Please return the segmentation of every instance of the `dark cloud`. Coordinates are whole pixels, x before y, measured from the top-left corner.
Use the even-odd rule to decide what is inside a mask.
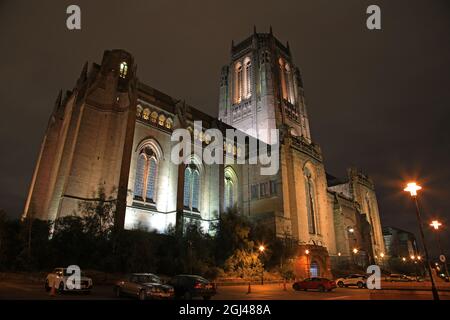
[[[99,62],[104,49],[122,48],[132,52],[138,64],[138,74],[142,81],[176,97],[183,98],[207,113],[217,115],[219,67],[228,62],[231,39],[238,41],[251,34],[254,24],[261,31],[267,31],[272,24],[276,36],[283,42],[289,40],[296,63],[303,71],[313,136],[322,146],[328,171],[336,175],[344,175],[347,166],[354,165],[363,168],[375,179],[383,223],[417,231],[413,208],[401,190],[406,180],[416,176],[425,187],[422,200],[426,217],[438,216],[450,225],[450,166],[450,128],[448,124],[450,100],[450,5],[446,0],[422,1],[366,1],[360,0],[338,1],[205,1],[137,1],[11,1],[0,2],[0,103],[2,114],[0,118],[0,206],[16,217],[21,212],[44,131],[58,90],[72,87],[85,61]],[[369,4],[378,4],[382,10],[382,31],[370,31],[365,28],[365,10]],[[66,6],[75,3],[82,8],[82,31],[68,31],[65,26]],[[448,247],[450,233],[447,229],[445,241]]]

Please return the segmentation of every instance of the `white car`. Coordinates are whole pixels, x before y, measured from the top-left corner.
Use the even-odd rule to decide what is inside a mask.
[[[68,282],[69,278],[73,274],[67,272],[67,268],[55,268],[52,272],[47,275],[45,283],[45,289],[48,293],[53,287],[60,292],[69,291],[81,291],[89,293],[93,287],[93,283],[91,278],[85,276],[81,272],[80,283],[80,289],[70,289]]]
[[[358,288],[362,288],[366,287],[367,280],[367,276],[365,275],[356,274],[352,274],[341,278],[336,279],[336,284],[340,287],[357,286]]]

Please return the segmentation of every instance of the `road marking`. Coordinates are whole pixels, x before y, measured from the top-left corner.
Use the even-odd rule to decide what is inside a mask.
[[[327,298],[323,300],[333,300],[346,299],[352,297],[350,296],[339,296],[337,297]]]
[[[2,286],[5,287],[16,289],[24,291],[32,291],[34,290],[23,286],[20,286],[6,283],[2,283]]]

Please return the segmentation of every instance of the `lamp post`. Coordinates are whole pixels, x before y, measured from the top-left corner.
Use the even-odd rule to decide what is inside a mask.
[[[307,249],[306,248],[305,252],[307,260],[307,266],[306,264],[308,274],[308,278],[310,277],[310,273],[309,260],[309,255],[310,251]]]
[[[445,257],[441,244],[440,237],[439,229],[442,225],[443,224],[436,220],[433,220],[431,224],[429,225],[437,232],[435,232],[439,250],[440,251],[440,255]],[[443,261],[445,269],[446,279],[450,278],[449,277],[447,263],[446,259],[445,261]]]
[[[380,254],[380,259],[382,268],[384,269],[385,265],[384,267],[384,257],[385,255],[382,251]]]
[[[430,275],[431,282],[432,288],[432,292],[434,300],[439,300],[439,295],[437,289],[435,285],[433,274],[431,266],[427,247],[423,230],[423,226],[421,216],[417,195],[417,191],[422,189],[422,187],[413,182],[407,184],[407,187],[403,190],[409,192],[412,198],[415,205],[416,210],[416,214],[419,226],[420,235],[424,250],[425,256],[427,263],[427,268]]]
[[[353,261],[355,265],[360,265],[357,263],[356,256],[358,254],[359,250],[357,248],[353,248],[352,253],[353,251]]]
[[[264,266],[262,262],[262,258],[261,261],[262,266],[261,277],[261,285],[265,284],[264,283]],[[258,249],[261,254],[263,254],[265,250],[265,246],[264,245],[260,245]]]

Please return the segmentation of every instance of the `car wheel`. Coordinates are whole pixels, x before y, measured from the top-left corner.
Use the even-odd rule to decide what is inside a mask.
[[[203,299],[206,300],[211,300],[211,296],[204,296]]]
[[[58,289],[59,293],[63,293],[64,291],[64,284],[65,283],[61,282],[58,287]]]
[[[184,295],[184,300],[191,300],[192,298],[192,296],[190,292],[188,291],[186,291]]]
[[[117,286],[114,290],[115,294],[116,297],[119,298],[122,296],[121,288]]]
[[[364,285],[362,282],[358,282],[357,285],[358,288],[361,289],[365,286]]]
[[[318,288],[319,292],[324,292],[325,290],[324,286],[319,286]]]
[[[341,281],[340,281],[337,283],[340,288],[343,288],[344,287],[344,283]]]
[[[296,283],[294,283],[292,287],[295,291],[298,291],[300,289],[298,284]]]
[[[139,295],[139,300],[146,300],[146,295],[144,290],[140,290]]]
[[[48,280],[46,280],[45,285],[45,291],[48,292],[52,289],[50,288]]]

